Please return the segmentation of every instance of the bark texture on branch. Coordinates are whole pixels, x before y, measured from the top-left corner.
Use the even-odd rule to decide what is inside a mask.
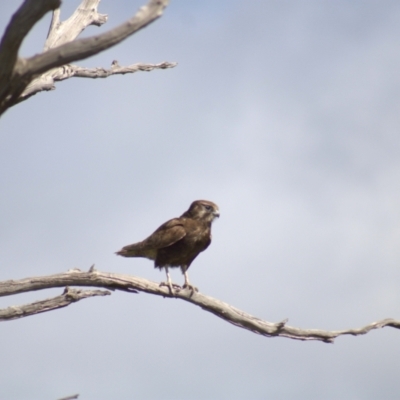
[[[0,321],[4,321],[16,319],[33,315],[65,307],[73,303],[86,298],[97,296],[104,296],[112,294],[106,290],[79,290],[66,287],[62,295],[52,298],[20,306],[12,306],[5,309],[0,309]]]
[[[66,74],[65,70],[73,71],[77,67],[69,66],[71,62],[84,59],[107,49],[122,41],[160,17],[169,0],[151,0],[144,6],[131,18],[121,25],[109,31],[99,35],[82,39],[75,39],[89,25],[102,26],[107,20],[107,15],[98,13],[97,8],[100,0],[83,0],[72,16],[65,21],[60,22],[60,0],[26,0],[12,18],[6,30],[0,43],[0,115],[14,105],[41,91],[54,89],[54,82],[76,76],[74,73]],[[47,12],[53,10],[53,16],[48,35],[44,48],[44,52],[26,59],[18,58],[18,52],[22,41],[36,22],[40,20]],[[119,73],[131,73],[137,71],[125,66],[126,72],[109,71],[99,76],[104,77]],[[89,69],[86,74],[82,70],[80,77],[93,77]],[[177,63],[167,63],[169,68],[174,67]],[[145,70],[156,69],[151,67]]]
[[[91,78],[107,78],[108,76],[121,74],[134,73],[140,71],[144,71],[148,72],[157,69],[166,69],[175,67],[178,63],[164,62],[157,64],[146,64],[138,63],[128,66],[120,66],[117,61],[113,61],[111,68],[107,69],[103,68],[87,68],[69,64],[57,69],[57,73],[50,76],[47,73],[42,75],[31,82],[24,91],[23,95],[25,100],[29,97],[41,91],[47,91],[56,89],[54,85],[55,81],[61,81],[72,77]]]
[[[177,290],[171,295],[168,288],[161,286],[157,283],[142,278],[126,275],[102,272],[92,269],[88,272],[83,272],[79,270],[72,270],[68,272],[47,276],[0,282],[0,296],[5,296],[32,291],[65,286],[80,286],[99,287],[112,290],[120,290],[128,292],[143,292],[160,296],[179,299],[190,302],[236,326],[267,337],[284,337],[299,340],[315,340],[328,343],[332,343],[336,337],[344,335],[363,335],[374,329],[382,328],[387,326],[400,329],[400,321],[390,318],[375,322],[360,328],[332,331],[313,329],[302,329],[286,325],[287,319],[280,322],[268,322],[251,315],[215,298],[210,297],[198,292],[193,292],[189,289]]]

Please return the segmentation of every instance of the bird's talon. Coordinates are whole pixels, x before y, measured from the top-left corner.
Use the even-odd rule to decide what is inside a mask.
[[[179,285],[174,283],[172,283],[172,287],[176,289],[181,289],[183,288]],[[169,288],[170,284],[169,286],[168,282],[162,282],[158,285],[161,287],[162,286],[168,286]]]
[[[170,286],[168,282],[160,282],[159,287],[167,286],[168,287],[172,287],[176,289],[181,289],[181,286],[177,284],[172,283],[171,286]]]
[[[168,287],[171,295],[175,294],[174,293],[174,289],[178,292],[183,288],[180,285],[172,283],[172,284],[167,283],[169,282],[160,282],[159,287],[164,287],[164,286]]]
[[[190,284],[184,284],[182,288],[184,289],[188,289],[189,290],[193,293],[195,292],[199,292],[198,288]]]

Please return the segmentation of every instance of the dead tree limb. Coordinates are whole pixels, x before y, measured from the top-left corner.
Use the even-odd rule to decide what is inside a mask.
[[[37,314],[65,307],[73,303],[86,298],[97,296],[104,296],[112,294],[106,290],[79,290],[66,287],[62,294],[53,298],[39,301],[25,305],[17,306],[13,306],[0,310],[0,321],[7,321]]]
[[[134,73],[140,71],[151,71],[155,69],[166,69],[175,67],[178,63],[164,62],[157,64],[148,64],[138,63],[127,66],[120,66],[115,59],[109,69],[101,68],[87,68],[69,64],[57,69],[57,73],[52,75],[50,78],[44,74],[30,83],[24,91],[23,98],[25,100],[29,97],[41,91],[55,90],[54,82],[68,79],[72,77],[91,78],[106,78],[112,75]]]
[[[114,46],[160,17],[169,0],[151,0],[132,17],[118,27],[99,35],[87,38],[77,39],[78,35],[89,25],[102,26],[107,20],[107,15],[97,13],[97,8],[100,0],[83,0],[72,16],[65,21],[60,22],[60,0],[26,0],[11,19],[0,42],[0,115],[14,105],[41,91],[54,89],[54,82],[76,76],[94,78],[93,73],[82,68],[79,75],[72,72],[78,67],[69,65],[72,61],[82,60]],[[48,35],[43,52],[28,58],[19,58],[18,54],[22,41],[36,23],[49,11],[53,11],[53,16]],[[138,71],[149,71],[156,68],[172,68],[177,64],[164,62],[162,67],[144,64],[143,68],[123,67],[112,69],[98,76],[104,77],[119,73],[130,73]]]
[[[286,324],[287,320],[275,323],[262,320],[219,300],[197,292],[193,292],[189,289],[176,290],[173,294],[169,294],[169,289],[158,284],[139,277],[97,271],[92,268],[89,272],[83,272],[79,270],[72,270],[68,272],[47,276],[0,282],[0,296],[4,296],[45,289],[68,286],[76,286],[99,287],[111,290],[119,290],[129,292],[143,292],[169,298],[175,298],[190,302],[236,326],[267,337],[284,337],[299,340],[314,340],[331,343],[339,336],[346,335],[363,335],[374,329],[382,328],[387,326],[400,329],[400,320],[388,318],[365,326],[361,328],[332,331],[313,329],[303,329],[290,326]],[[16,317],[23,317],[23,314]]]

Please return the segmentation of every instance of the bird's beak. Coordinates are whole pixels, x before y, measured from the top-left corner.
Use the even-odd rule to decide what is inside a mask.
[[[216,210],[213,212],[214,218],[219,218],[220,217],[220,213],[219,210]]]

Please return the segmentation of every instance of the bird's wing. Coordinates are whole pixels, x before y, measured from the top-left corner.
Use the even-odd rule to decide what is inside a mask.
[[[158,249],[167,247],[172,245],[186,236],[186,231],[181,220],[179,218],[175,218],[168,221],[160,226],[155,232],[142,242],[142,245],[147,248],[151,248]]]

